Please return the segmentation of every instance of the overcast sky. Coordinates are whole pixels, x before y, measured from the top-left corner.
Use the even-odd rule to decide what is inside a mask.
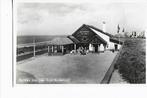
[[[141,3],[90,3],[42,3],[19,3],[17,7],[17,17],[18,35],[69,35],[71,34],[79,28],[82,24],[86,24],[95,26],[100,29],[102,29],[102,21],[106,21],[106,31],[113,34],[116,34],[117,30],[117,25],[119,24],[121,29],[125,27],[125,31],[141,31],[146,29],[147,27],[147,14],[146,12],[147,8],[147,4]]]

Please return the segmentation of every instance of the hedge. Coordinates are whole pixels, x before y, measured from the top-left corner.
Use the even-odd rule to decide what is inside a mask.
[[[131,83],[146,83],[146,70],[145,65],[146,67],[145,57],[146,53],[144,52],[146,51],[145,48],[145,40],[141,39],[129,39],[131,40],[126,40],[124,43],[124,45],[119,57],[115,65],[115,69],[116,67],[123,78],[124,79],[128,82]]]

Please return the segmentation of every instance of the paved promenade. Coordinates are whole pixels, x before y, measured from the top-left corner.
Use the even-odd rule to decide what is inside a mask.
[[[24,79],[28,79],[29,82],[32,83],[36,83],[36,79],[38,83],[100,83],[111,64],[113,60],[117,53],[118,52],[113,53],[109,51],[106,51],[106,52],[98,54],[77,55],[73,55],[69,54],[62,56],[48,56],[46,55],[38,57],[32,59],[17,63],[17,82],[22,83],[24,83],[26,80]]]

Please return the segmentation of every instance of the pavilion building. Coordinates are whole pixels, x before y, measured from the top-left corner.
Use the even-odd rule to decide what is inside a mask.
[[[108,33],[104,30],[101,30],[93,26],[89,25],[83,24],[80,28],[76,30],[73,34],[68,36],[65,38],[56,38],[52,40],[48,46],[48,52],[51,53],[57,52],[57,53],[59,52],[64,53],[68,53],[73,50],[76,50],[82,47],[82,48],[91,52],[103,52],[107,50],[114,50],[112,49],[116,50],[120,48],[118,47],[123,43],[118,40],[119,39],[114,38],[114,36]]]

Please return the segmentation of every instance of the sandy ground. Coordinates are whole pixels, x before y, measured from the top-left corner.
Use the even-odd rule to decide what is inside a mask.
[[[17,83],[25,83],[27,80],[27,83],[50,83],[100,83],[111,64],[113,60],[117,53],[117,52],[114,53],[107,51],[104,53],[96,54],[78,55],[73,55],[69,54],[62,56],[48,56],[46,55],[34,58],[33,58],[20,62],[17,63]],[[32,75],[32,79],[31,77]]]
[[[118,70],[115,70],[112,75],[110,82],[110,84],[128,84],[128,82],[124,80],[120,74],[119,74]]]

